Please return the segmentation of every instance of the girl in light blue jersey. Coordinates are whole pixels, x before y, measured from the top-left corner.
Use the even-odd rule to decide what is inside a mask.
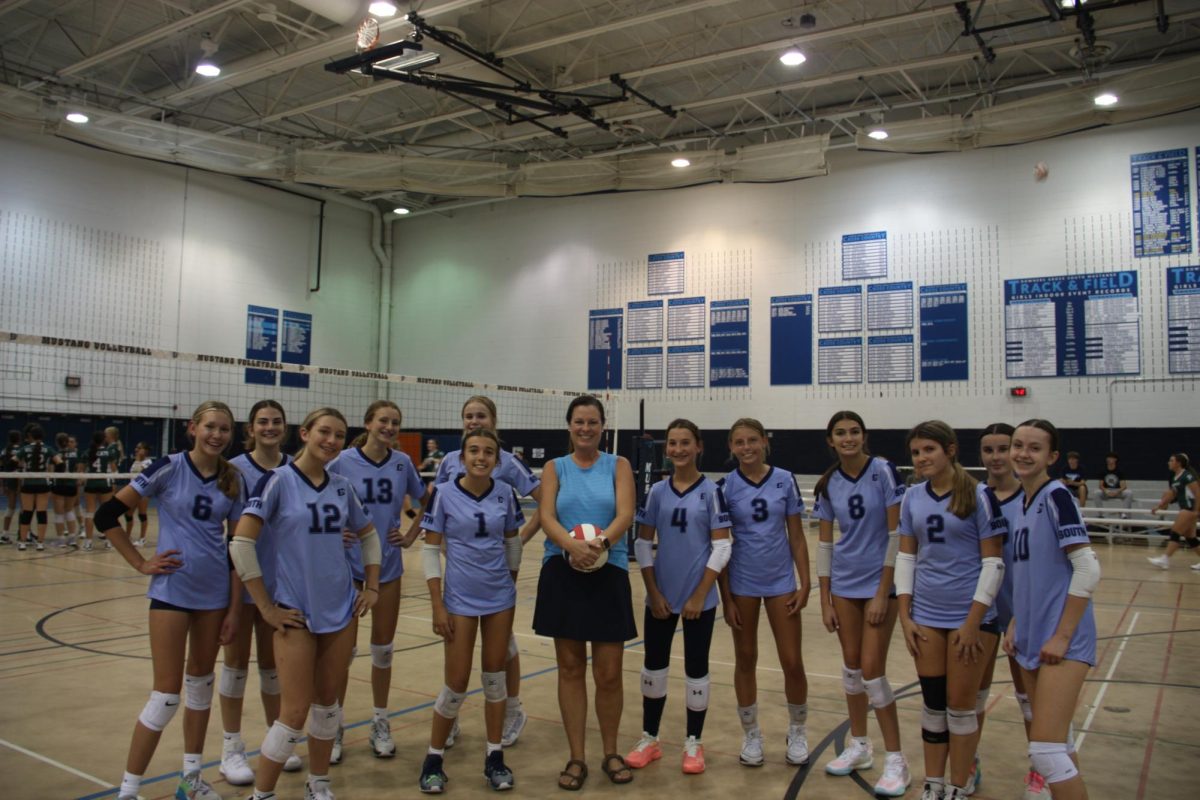
[[[905,643],[915,660],[925,706],[922,717],[926,777],[922,800],[963,799],[978,741],[977,694],[998,634],[992,605],[1003,578],[1002,540],[1005,524],[995,497],[968,474],[957,461],[958,444],[955,432],[943,421],[928,421],[915,426],[906,437],[915,472],[926,481],[909,488],[902,499],[900,522],[900,552],[896,560],[895,579]],[[947,752],[950,764],[950,785],[945,782]]]
[[[377,600],[381,550],[377,533],[348,478],[326,470],[344,447],[347,427],[344,416],[334,408],[319,408],[308,415],[298,430],[303,446],[294,461],[265,475],[254,489],[229,550],[238,573],[266,622],[275,628],[274,645],[281,686],[280,714],[263,739],[252,800],[275,799],[274,787],[286,761],[292,755],[308,716],[310,769],[305,792],[306,800],[333,800],[328,774],[329,758],[341,717],[336,691],[348,665],[355,639],[351,620],[368,612]],[[265,524],[277,538],[275,589],[273,595],[267,591],[255,543]],[[365,584],[361,592],[355,588],[341,538],[344,530],[354,531],[362,542]]]
[[[477,631],[482,636],[481,677],[485,701],[486,748],[484,774],[493,790],[511,789],[516,783],[504,760],[501,740],[506,707],[506,677],[503,670],[511,636],[516,597],[515,582],[521,556],[520,525],[524,520],[514,486],[492,476],[499,460],[500,444],[495,432],[484,427],[464,434],[459,458],[466,472],[436,486],[421,525],[426,532],[422,553],[431,599],[434,631],[445,640],[445,683],[435,704],[429,748],[420,774],[419,789],[426,794],[444,792],[447,779],[442,767],[445,744],[467,691]],[[443,582],[440,544],[446,543],[446,568]]]
[[[245,754],[245,745],[241,735],[241,725],[252,638],[255,642],[262,703],[268,729],[279,716],[280,691],[273,644],[273,632],[234,572],[235,586],[231,608],[238,610],[238,628],[233,640],[226,645],[219,685],[219,697],[224,734],[220,771],[231,785],[250,785],[255,777]],[[260,481],[272,470],[287,464],[290,458],[280,450],[287,435],[286,412],[276,400],[267,399],[256,402],[252,407],[245,425],[243,447],[247,450],[230,461],[241,473],[245,494],[248,498]],[[268,593],[273,595],[275,584],[275,538],[265,526],[257,539],[258,555]],[[284,767],[288,771],[298,771],[302,765],[299,757],[294,755]]]
[[[718,487],[698,470],[698,460],[703,451],[699,428],[687,419],[676,419],[666,429],[666,454],[671,463],[673,473],[652,486],[637,516],[640,532],[634,544],[640,571],[647,590],[643,629],[645,656],[642,672],[643,735],[626,759],[630,767],[641,768],[662,756],[658,735],[666,698],[671,644],[681,617],[684,637],[684,666],[686,681],[687,736],[683,747],[682,772],[693,775],[706,771],[702,735],[709,697],[709,655],[717,605],[716,580],[728,562],[730,550],[728,507]],[[658,539],[657,555],[652,545]]]
[[[1012,436],[1011,459],[1025,496],[1013,530],[1013,614],[1004,639],[1005,651],[1019,663],[1023,682],[1032,704],[1029,751],[1032,767],[1045,778],[1055,800],[1082,800],[1088,797],[1072,742],[1071,721],[1087,671],[1096,664],[1096,629],[1091,599],[1100,578],[1100,567],[1072,492],[1059,481],[1050,478],[1047,471],[1059,456],[1059,431],[1048,421],[1035,419],[1021,423]]]
[[[838,460],[820,477],[815,489],[814,514],[820,521],[817,567],[820,588],[822,620],[828,632],[837,632],[843,655],[842,677],[851,721],[851,742],[825,769],[829,774],[843,775],[873,767],[873,747],[867,732],[867,702],[873,707],[887,748],[884,772],[873,789],[878,796],[903,796],[910,782],[908,766],[903,755],[895,699],[886,676],[887,656],[898,609],[893,586],[900,506],[905,487],[892,463],[867,452],[867,429],[861,417],[853,411],[836,412],[827,425],[827,443]],[[832,538],[835,521],[841,534],[835,546]]]
[[[151,577],[149,629],[154,672],[154,690],[137,720],[118,797],[122,800],[133,800],[163,731],[183,701],[184,752],[182,778],[175,796],[192,800],[221,800],[201,775],[202,749],[210,713],[214,679],[213,669],[220,644],[229,643],[237,624],[228,611],[232,587],[225,541],[225,524],[238,521],[243,509],[243,492],[238,470],[221,456],[231,440],[234,424],[233,414],[223,402],[207,401],[195,410],[187,429],[194,446],[188,451],[160,458],[97,510],[94,523],[132,567]],[[144,558],[120,525],[119,516],[150,495],[158,498],[159,530],[156,554]]]
[[[730,563],[719,579],[724,619],[732,630],[735,650],[735,690],[744,737],[739,761],[745,766],[760,766],[764,763],[762,735],[757,718],[757,692],[758,624],[760,607],[765,607],[782,669],[789,714],[786,761],[794,766],[807,763],[809,757],[806,734],[807,682],[801,651],[802,633],[800,613],[807,603],[811,588],[807,547],[803,530],[803,502],[792,474],[767,464],[768,437],[760,421],[744,417],[732,424],[727,442],[739,466],[717,483],[729,504],[733,541]]]
[[[424,492],[424,485],[410,457],[393,447],[401,429],[402,413],[393,401],[379,400],[370,404],[364,414],[366,432],[329,465],[329,471],[348,477],[381,537],[380,596],[372,610],[370,642],[373,715],[368,744],[377,758],[391,758],[396,754],[388,716],[388,700],[391,686],[393,646],[401,597],[401,577],[403,573],[402,547],[412,543],[401,536],[402,512],[407,498],[416,503]],[[355,581],[360,586],[365,577],[357,538],[351,537],[347,554]],[[336,764],[341,761],[343,732],[340,726],[330,762]],[[338,697],[344,707],[349,676],[347,672]]]
[[[509,643],[508,653],[509,659],[505,667],[507,684],[507,704],[502,743],[506,748],[516,743],[528,719],[520,700],[521,674],[519,650],[514,636]],[[525,464],[509,452],[501,449],[493,477],[504,481],[515,488],[519,496],[531,498],[535,503],[541,503],[541,482]],[[481,429],[498,430],[497,407],[488,396],[476,395],[465,400],[460,413],[464,433]],[[436,477],[430,486],[451,480],[466,471],[459,449],[439,457],[436,469]],[[521,543],[527,543],[540,529],[540,510],[534,509],[521,531]],[[452,746],[460,731],[457,717],[446,746]],[[414,526],[409,535],[415,535],[417,526]],[[427,496],[422,502],[428,502]]]

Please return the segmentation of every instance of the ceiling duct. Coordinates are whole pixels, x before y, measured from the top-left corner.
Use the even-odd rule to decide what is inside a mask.
[[[345,25],[363,15],[365,4],[359,0],[290,0],[296,5],[306,9],[341,25]]]

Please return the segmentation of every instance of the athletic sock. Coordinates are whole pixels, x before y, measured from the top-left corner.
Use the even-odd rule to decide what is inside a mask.
[[[658,698],[653,698],[643,697],[643,730],[653,736],[657,736],[659,731],[661,720],[666,703],[666,696]]]
[[[387,710],[385,706],[385,708],[373,707],[373,720],[377,722],[386,720],[387,716]]]
[[[793,704],[789,703],[788,706],[790,725],[805,726],[807,719],[807,704]]]
[[[444,749],[439,749],[429,746],[427,750],[428,755],[444,756]]]
[[[486,756],[490,756],[493,752],[497,752],[502,750],[502,744],[498,743],[489,742],[486,743]]]
[[[235,745],[242,742],[242,737],[240,731],[231,732],[225,731],[223,734],[223,742],[227,745]]]
[[[744,707],[738,706],[737,710],[744,732],[749,732],[757,728],[757,704],[752,704]]]
[[[119,791],[119,795],[124,796],[132,796],[137,797],[142,777],[128,772],[124,772]]]
[[[182,771],[184,776],[200,771],[202,767],[202,754],[189,754],[185,753],[183,757],[183,767]]]
[[[522,704],[519,696],[508,696],[506,699],[506,713],[511,715],[522,710]]]

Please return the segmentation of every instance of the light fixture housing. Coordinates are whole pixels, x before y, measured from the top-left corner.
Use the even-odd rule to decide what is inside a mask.
[[[368,8],[370,14],[377,17],[393,17],[397,12],[397,8],[395,4],[386,0],[375,0],[371,2]]]
[[[220,67],[208,60],[203,60],[196,65],[195,70],[196,74],[206,77],[216,77],[220,75],[221,71]]]
[[[803,52],[793,46],[780,55],[780,62],[787,66],[797,66],[804,63],[807,59]]]
[[[89,122],[89,118],[85,113],[74,111],[66,114],[65,119],[70,122],[76,124],[85,124]]]
[[[671,165],[676,168],[684,168],[690,166],[691,163],[690,160],[684,157],[676,157],[671,161]]]
[[[1066,9],[1072,9],[1085,4],[1088,0],[1059,0],[1059,7]]]
[[[1094,97],[1094,104],[1101,107],[1108,107],[1116,104],[1119,99],[1117,95],[1111,92],[1104,92]]]
[[[885,129],[881,128],[874,128],[868,131],[867,136],[875,140],[880,141],[887,139],[889,135]]]
[[[411,213],[411,209],[404,207],[397,207],[393,209],[393,213],[399,216],[407,215]]]

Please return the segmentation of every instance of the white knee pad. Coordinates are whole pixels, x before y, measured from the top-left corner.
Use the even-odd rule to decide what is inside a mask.
[[[269,695],[280,695],[281,691],[278,674],[278,670],[274,668],[260,668],[259,671],[261,693]]]
[[[1018,692],[1015,696],[1021,710],[1023,717],[1026,721],[1032,721],[1033,718],[1032,705],[1027,694]]]
[[[311,738],[326,740],[333,740],[336,736],[340,720],[340,706],[336,702],[331,705],[324,705],[312,704],[310,708],[309,733]]]
[[[65,512],[65,519],[69,522],[73,522],[78,521],[74,510],[72,509]]]
[[[222,696],[232,698],[240,698],[244,697],[246,681],[248,671],[244,669],[239,669],[223,666],[220,681],[219,692]]]
[[[393,643],[381,644],[383,645],[370,644],[372,666],[380,670],[391,669],[393,653]]]
[[[709,674],[699,678],[687,677],[686,682],[686,708],[691,711],[704,711],[708,708],[710,681]]]
[[[990,687],[981,688],[977,693],[975,711],[976,709],[976,714],[982,714],[986,711],[987,703],[990,693]]]
[[[922,730],[934,734],[945,734],[948,730],[948,722],[946,710],[938,710],[932,709],[927,706],[923,706],[922,710],[921,723]]]
[[[458,715],[467,693],[462,693],[456,692],[449,687],[444,685],[441,690],[434,704],[434,709],[437,714],[447,719],[455,719]]]
[[[978,720],[974,709],[961,709],[947,708],[947,729],[953,735],[965,736],[974,734],[978,729]]]
[[[180,703],[180,695],[152,691],[148,700],[138,718],[139,722],[152,731],[161,732],[169,723],[178,710]]]
[[[844,665],[842,667],[842,681],[844,692],[848,695],[859,695],[865,693],[865,688],[861,669],[852,669]]]
[[[1041,742],[1034,741],[1029,744],[1029,758],[1034,769],[1046,779],[1047,783],[1052,784],[1068,780],[1077,775],[1078,771],[1070,757],[1065,743]]]
[[[51,516],[51,522],[56,525],[62,524],[64,520],[61,514],[55,511],[51,511],[50,518]]]
[[[504,671],[491,672],[481,671],[481,683],[486,703],[493,703],[506,700],[507,696],[506,679],[507,677]]]
[[[669,672],[669,667],[658,670],[650,670],[643,668],[641,672],[641,686],[643,696],[650,699],[659,699],[665,697],[667,693],[667,684]]]
[[[519,651],[515,635],[510,635],[510,639],[508,644],[507,661],[510,661],[518,655]]]
[[[301,732],[285,725],[277,719],[271,727],[264,738],[260,751],[261,755],[276,763],[284,763],[290,758],[302,736]]]
[[[870,704],[877,709],[884,708],[895,702],[894,693],[885,675],[864,681],[865,691],[869,699]]]
[[[184,675],[185,707],[189,709],[199,711],[208,710],[211,706],[214,688],[215,674],[211,673],[203,676]]]

